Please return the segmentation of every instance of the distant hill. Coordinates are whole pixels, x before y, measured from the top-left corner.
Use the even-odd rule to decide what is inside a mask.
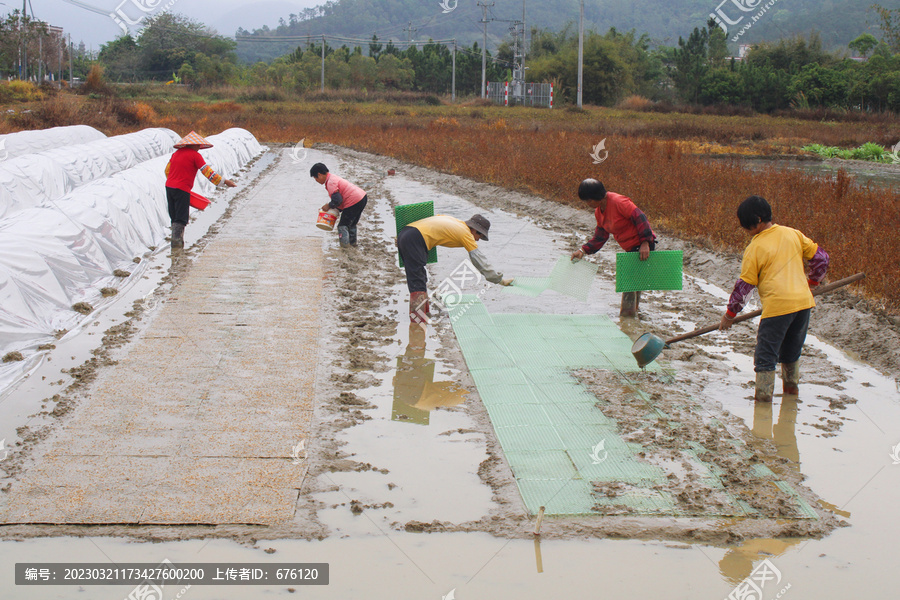
[[[256,39],[277,36],[314,36],[323,34],[368,39],[376,32],[382,41],[393,40],[398,41],[454,38],[466,46],[482,39],[482,10],[475,0],[443,0],[452,11],[445,13],[440,0],[332,0],[320,6],[284,16],[280,23],[250,31],[238,29],[238,36],[249,35]],[[621,31],[635,29],[639,33],[647,33],[656,45],[675,46],[680,35],[686,39],[694,27],[702,27],[718,6],[732,22],[745,16],[740,24],[729,26],[729,41],[769,0],[700,0],[585,0],[586,27],[604,33],[612,26]],[[754,43],[818,31],[826,50],[846,49],[848,43],[866,30],[879,37],[878,22],[869,0],[776,0],[742,37],[738,43]],[[558,31],[569,25],[574,33],[577,29],[579,6],[578,0],[527,0],[524,5],[527,28],[537,27]],[[243,61],[269,60],[307,43],[295,41],[285,43],[239,41],[238,53]],[[522,20],[523,0],[494,0],[494,5],[488,9],[488,19]],[[493,50],[507,35],[510,23],[493,21],[488,24],[488,49]],[[881,0],[880,4],[890,9],[900,8],[900,0]],[[754,9],[743,13],[737,4]],[[737,43],[730,43],[734,52],[737,48]]]

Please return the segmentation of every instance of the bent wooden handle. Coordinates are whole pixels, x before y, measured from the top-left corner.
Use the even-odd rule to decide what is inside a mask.
[[[812,291],[812,295],[816,296],[827,293],[836,289],[858,281],[865,277],[865,273],[858,273],[849,277],[824,285],[817,287]],[[666,345],[679,341],[691,338],[711,332],[719,328],[719,324],[716,323],[670,339],[665,342]],[[733,321],[735,323],[754,318],[762,314],[762,310],[758,309],[749,313],[737,316]]]

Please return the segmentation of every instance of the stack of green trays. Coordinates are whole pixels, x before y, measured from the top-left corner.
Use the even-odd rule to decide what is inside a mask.
[[[682,251],[652,251],[646,261],[641,261],[638,252],[623,252],[617,253],[616,267],[616,292],[629,292],[655,290],[681,290],[683,286],[682,279],[682,273],[683,255]]]

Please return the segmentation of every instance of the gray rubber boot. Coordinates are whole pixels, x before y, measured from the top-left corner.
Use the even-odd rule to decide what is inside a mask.
[[[357,245],[357,226],[348,227],[349,231],[349,243],[352,247]]]
[[[639,297],[639,292],[626,292],[622,294],[622,300],[620,312],[620,316],[625,317],[635,317],[638,311]]]
[[[775,371],[756,372],[755,399],[758,402],[772,402],[774,391],[775,375]]]
[[[185,225],[177,222],[172,224],[171,229],[171,248],[174,250],[184,248],[184,237],[183,239]]]
[[[800,374],[799,367],[799,360],[792,363],[782,363],[782,369],[783,391],[784,394],[795,395],[799,395],[799,378]]]
[[[350,244],[350,234],[348,226],[339,226],[338,229],[339,242],[341,247],[348,247]]]

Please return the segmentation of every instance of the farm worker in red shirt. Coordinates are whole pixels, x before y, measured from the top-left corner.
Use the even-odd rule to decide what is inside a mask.
[[[225,179],[206,164],[199,151],[214,146],[198,134],[193,131],[173,146],[177,149],[167,164],[165,171],[167,178],[165,185],[168,204],[168,210],[171,222],[171,246],[172,250],[184,248],[184,230],[189,220],[190,194],[198,170],[215,185],[222,182],[229,187],[236,187],[235,183],[229,179]]]
[[[585,179],[578,187],[578,196],[594,209],[597,226],[593,238],[572,254],[572,260],[578,260],[589,254],[594,254],[602,248],[611,234],[626,252],[639,252],[641,261],[647,260],[649,253],[655,249],[656,237],[645,214],[626,196],[607,191],[602,183],[595,179]],[[620,316],[636,316],[639,306],[640,292],[623,292]]]
[[[328,168],[322,163],[315,163],[310,170],[310,176],[315,179],[317,183],[324,185],[330,198],[330,202],[322,206],[321,211],[336,209],[342,213],[338,225],[338,234],[341,247],[357,246],[357,225],[367,202],[367,194],[359,187],[329,172]]]

